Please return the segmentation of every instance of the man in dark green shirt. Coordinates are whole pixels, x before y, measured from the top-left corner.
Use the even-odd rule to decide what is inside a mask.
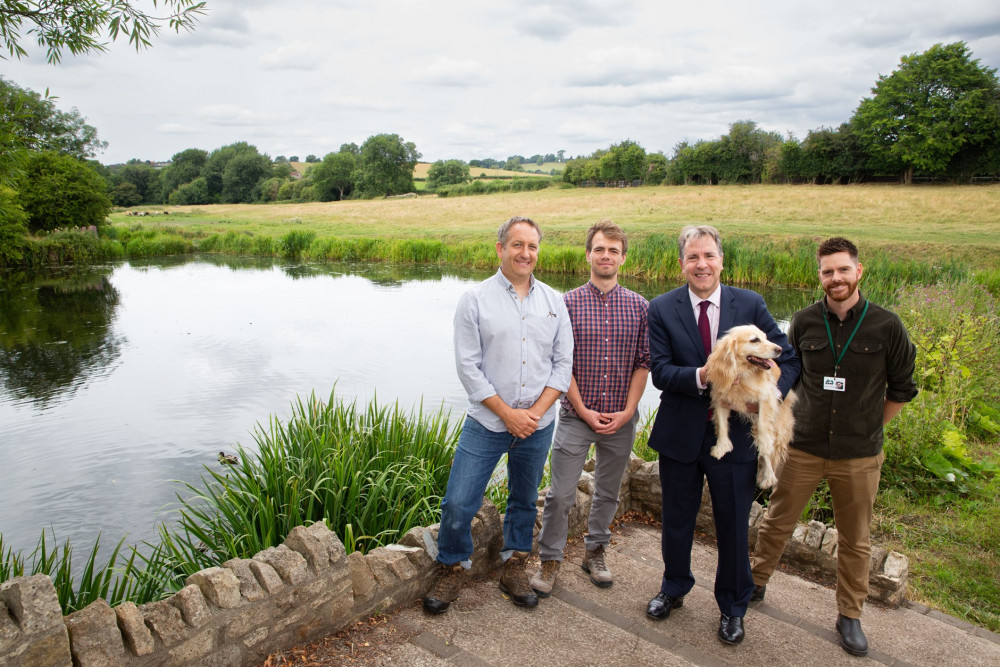
[[[819,278],[826,297],[793,315],[787,336],[802,361],[802,372],[796,387],[795,430],[788,457],[770,498],[768,511],[759,532],[752,562],[755,591],[752,600],[763,600],[766,585],[805,506],[822,479],[828,479],[838,535],[837,560],[837,601],[839,614],[836,625],[844,650],[855,655],[867,655],[868,644],[859,622],[868,587],[870,559],[870,526],[883,458],[883,428],[918,392],[913,378],[915,349],[899,316],[866,300],[857,288],[863,272],[855,244],[837,236],[825,241],[818,247]]]

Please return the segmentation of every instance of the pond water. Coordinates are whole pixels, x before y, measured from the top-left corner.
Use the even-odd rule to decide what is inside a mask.
[[[379,402],[435,411],[442,406],[460,420],[467,400],[455,373],[452,351],[452,316],[460,294],[492,272],[444,270],[438,267],[316,264],[290,265],[201,257],[151,263],[126,263],[34,276],[0,274],[0,528],[5,548],[33,550],[42,528],[51,528],[60,542],[70,537],[82,557],[100,531],[105,548],[127,534],[127,544],[154,538],[157,523],[167,519],[181,480],[196,484],[206,467],[217,467],[218,451],[232,452],[236,443],[253,450],[253,430],[273,414],[284,420],[297,397],[306,398],[313,392],[325,400],[336,385],[337,396],[364,403],[376,396]],[[783,319],[815,298],[802,290],[764,290],[774,317]],[[579,285],[582,276],[539,276],[562,292]],[[675,285],[622,282],[650,298]],[[643,398],[643,407],[654,408],[658,394],[650,383]]]

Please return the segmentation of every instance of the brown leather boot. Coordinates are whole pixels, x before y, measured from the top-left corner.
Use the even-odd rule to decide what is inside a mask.
[[[465,570],[459,562],[451,566],[437,563],[438,567],[437,580],[432,588],[423,598],[423,609],[427,612],[433,614],[440,614],[445,612],[453,601],[458,598],[465,576]]]
[[[517,606],[534,607],[538,605],[538,597],[530,586],[526,572],[526,560],[531,555],[527,552],[515,551],[503,564],[499,584],[500,590],[508,596]]]

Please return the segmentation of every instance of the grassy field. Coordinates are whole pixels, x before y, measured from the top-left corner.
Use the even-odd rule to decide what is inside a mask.
[[[487,242],[501,222],[513,215],[529,215],[543,227],[546,244],[581,246],[590,223],[607,218],[621,224],[635,241],[656,233],[674,236],[683,224],[713,224],[726,236],[773,241],[818,239],[838,234],[849,236],[865,249],[879,248],[903,259],[926,261],[958,260],[976,269],[1000,268],[1000,187],[862,185],[858,186],[758,186],[656,187],[613,189],[550,189],[537,192],[440,199],[435,197],[321,203],[168,207],[171,215],[142,218],[143,227],[169,226],[193,234],[236,232],[276,236],[293,229],[315,233],[318,238],[434,239],[446,242]],[[127,226],[137,222],[120,212],[112,215],[113,222]]]

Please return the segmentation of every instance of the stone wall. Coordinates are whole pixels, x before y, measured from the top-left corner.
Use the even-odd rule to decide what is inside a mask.
[[[181,591],[162,601],[137,606],[127,602],[112,609],[103,599],[63,618],[51,579],[44,575],[16,578],[0,585],[0,667],[179,665],[239,666],[260,664],[270,654],[338,631],[371,614],[419,599],[433,582],[436,527],[411,529],[398,543],[363,554],[347,554],[339,538],[322,524],[295,528],[281,546],[264,550],[250,559],[235,559],[191,575]],[[784,561],[818,576],[835,579],[836,531],[815,522],[799,526],[784,552]],[[660,516],[659,464],[632,457],[622,484],[619,516],[630,510]],[[495,507],[487,499],[473,522],[473,574],[487,573],[499,566],[503,523]],[[870,597],[897,605],[905,595],[908,561],[904,555],[875,548]],[[576,536],[585,532],[593,489],[592,460],[578,483],[577,504],[570,513],[570,533]],[[711,508],[706,491],[698,521],[699,530],[712,533]],[[764,515],[756,504],[751,515],[751,542]],[[538,523],[545,496],[540,493]]]
[[[0,667],[176,665],[236,666],[261,664],[269,654],[337,631],[382,609],[395,607],[421,597],[433,582],[434,564],[423,545],[424,528],[411,529],[397,544],[368,552],[347,554],[337,535],[321,524],[295,528],[282,545],[262,551],[250,559],[235,559],[191,575],[181,591],[162,601],[140,605],[126,602],[113,609],[103,599],[63,618],[51,579],[44,575],[16,578],[0,585]],[[475,573],[497,568],[502,540],[501,517],[488,499],[473,522]]]

